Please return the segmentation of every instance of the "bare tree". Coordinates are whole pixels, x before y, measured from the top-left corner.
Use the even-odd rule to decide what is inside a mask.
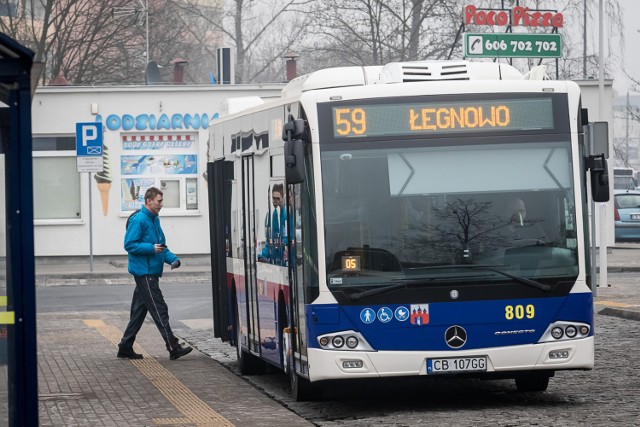
[[[129,54],[132,48],[131,33],[127,22],[114,22],[111,15],[111,8],[125,4],[126,0],[108,0],[101,2],[86,0],[24,0],[11,14],[0,21],[0,29],[20,41],[35,52],[35,60],[47,63],[43,78],[45,82],[62,73],[70,81],[77,84],[93,84],[119,81],[133,77],[126,65],[132,61]],[[5,5],[15,3],[7,0],[0,0]]]
[[[222,46],[233,46],[236,58],[236,82],[283,81],[283,56],[291,50],[300,53],[299,70],[304,73],[328,66],[385,64],[389,62],[429,59],[463,58],[461,32],[463,21],[463,8],[467,2],[460,0],[287,0],[280,2],[263,0],[0,0],[0,29],[36,51],[36,60],[47,62],[45,82],[61,73],[74,84],[128,83],[142,82],[147,59],[154,59],[167,74],[174,59],[182,58],[188,61],[187,80],[194,82],[208,81],[215,64],[215,48]],[[520,0],[516,4],[533,9],[556,9],[565,15],[564,25],[561,29],[564,47],[563,57],[557,61],[558,78],[581,78],[585,62],[588,76],[597,75],[597,55],[594,51],[596,28],[587,29],[588,54],[584,55],[583,31],[574,30],[583,27],[586,13],[588,25],[594,26],[597,9],[597,0]],[[622,22],[619,0],[605,2],[609,28],[615,44],[624,44],[620,29]],[[620,63],[616,49],[609,49],[605,63],[608,71]],[[501,8],[505,2],[494,0],[479,0],[473,3],[479,8]],[[150,58],[146,58],[146,32],[143,2],[148,5]],[[513,64],[525,72],[540,60],[516,60]],[[481,31],[507,31],[506,27],[485,27]],[[133,10],[131,15],[114,15],[113,10]],[[543,61],[556,69],[556,59]],[[468,25],[464,31],[472,31],[474,26]],[[550,31],[547,27],[536,31]]]
[[[144,82],[144,73],[147,63],[146,52],[146,17],[148,12],[149,27],[150,57],[167,69],[173,59],[186,58],[198,81],[208,80],[208,71],[213,70],[213,57],[204,47],[209,46],[212,39],[210,28],[205,20],[189,15],[183,16],[184,9],[176,6],[175,0],[149,0],[143,3],[138,0],[25,0],[17,3],[13,0],[0,0],[0,10],[6,10],[0,21],[0,30],[17,39],[36,53],[36,61],[46,62],[44,83],[61,74],[72,84],[139,83]],[[148,11],[143,7],[148,4]]]
[[[153,9],[150,3],[150,30],[151,58],[163,67],[162,72],[165,82],[172,81],[170,64],[177,59],[183,59],[188,62],[185,81],[195,83],[209,82],[211,73],[215,70],[215,50],[222,45],[222,33],[211,23],[220,22],[222,10],[219,6],[221,2],[217,0],[153,0]]]
[[[203,0],[173,0],[183,11],[183,17],[189,14],[195,15],[204,20],[223,36],[218,39],[221,44],[235,47],[235,83],[259,81],[283,81],[283,55],[303,43],[308,14],[304,13],[311,0],[289,0],[282,2],[276,2],[265,0],[235,0],[227,2],[218,2],[208,8],[202,8],[199,4]]]
[[[309,47],[314,63],[333,65],[376,65],[396,61],[417,60],[431,58],[446,58],[455,40],[455,34],[461,22],[462,3],[458,1],[427,0],[327,0],[316,3],[312,11],[313,23],[310,29],[314,43]]]

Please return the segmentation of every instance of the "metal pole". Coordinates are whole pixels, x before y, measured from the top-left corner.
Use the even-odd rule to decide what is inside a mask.
[[[145,11],[146,29],[146,59],[148,63],[150,61],[149,52],[149,17],[148,0],[145,0],[145,6],[144,13]]]
[[[92,226],[92,201],[91,178],[91,174],[89,171],[87,174],[88,178],[89,190],[88,198],[89,196],[89,256],[90,272],[93,273],[93,253],[92,249],[93,245]]]
[[[599,120],[604,121],[605,108],[604,105],[605,101],[604,96],[604,63],[603,59],[604,51],[604,9],[603,0],[599,0],[599,75]],[[599,274],[600,278],[599,285],[608,286],[607,267],[607,250],[608,244],[607,239],[606,215],[607,203],[600,203],[600,239],[599,243],[600,263]]]
[[[608,287],[607,255],[607,243],[606,220],[606,213],[607,203],[600,203],[600,219],[599,223],[600,231],[600,249],[599,253],[600,257],[600,261],[599,278],[600,276],[599,286]]]
[[[625,125],[626,130],[625,131],[625,153],[623,159],[625,166],[630,167],[629,158],[629,115],[630,111],[629,94],[629,90],[627,91],[626,102]]]
[[[583,27],[584,25],[583,32],[583,79],[587,79],[587,67],[586,63],[587,59],[587,0],[584,0],[583,15]]]
[[[596,251],[597,247],[596,242],[596,232],[595,209],[595,203],[591,197],[589,206],[590,216],[590,237],[591,235],[590,243],[591,249],[590,253],[591,267],[592,289],[593,297],[597,296],[597,282],[596,255]],[[593,132],[593,128],[592,124],[588,124],[589,132],[589,155],[593,154],[594,149]]]
[[[599,113],[598,120],[604,121],[605,117],[604,116],[604,63],[603,59],[604,51],[604,43],[603,32],[604,34],[603,0],[599,0],[599,56],[598,60],[599,70]]]
[[[592,288],[592,292],[594,297],[598,296],[597,295],[598,279],[597,275],[596,254],[597,249],[596,238],[596,232],[595,209],[595,204],[592,199],[590,203],[591,221],[591,266]]]

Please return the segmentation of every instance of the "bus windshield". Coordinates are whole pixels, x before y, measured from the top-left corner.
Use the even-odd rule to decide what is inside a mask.
[[[511,136],[471,145],[436,143],[432,140],[402,145],[390,141],[371,144],[320,144],[321,150],[327,280],[330,290],[351,286],[387,286],[393,283],[423,279],[424,286],[451,281],[458,283],[488,282],[509,280],[509,275],[543,281],[576,279],[578,267],[570,142],[556,136],[544,142],[524,142]],[[468,268],[469,264],[491,268]]]

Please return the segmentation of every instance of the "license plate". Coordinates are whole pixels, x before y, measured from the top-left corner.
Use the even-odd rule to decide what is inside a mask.
[[[487,364],[486,357],[482,356],[483,357],[467,357],[445,358],[427,359],[427,374],[433,375],[434,374],[461,373],[468,372],[483,372],[487,370]]]
[[[640,220],[640,213],[631,213],[630,215],[630,219],[633,220]]]

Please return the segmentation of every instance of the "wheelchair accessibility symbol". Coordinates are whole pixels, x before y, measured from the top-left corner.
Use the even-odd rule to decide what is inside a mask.
[[[393,316],[393,313],[391,309],[387,307],[383,307],[378,310],[377,314],[377,318],[383,323],[387,323],[392,320]]]

